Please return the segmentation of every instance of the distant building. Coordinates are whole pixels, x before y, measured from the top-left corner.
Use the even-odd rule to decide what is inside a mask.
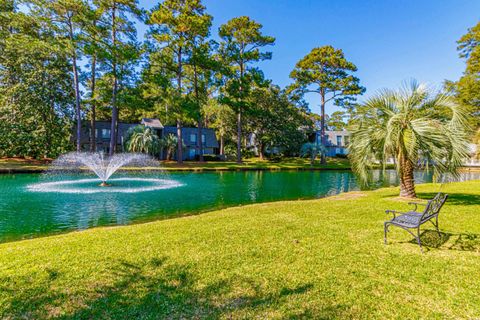
[[[194,160],[198,154],[197,144],[198,134],[198,128],[190,127],[182,127],[182,136],[185,147],[183,154],[183,160]],[[110,147],[111,121],[97,121],[95,125],[96,149],[100,152],[108,153]],[[202,133],[200,138],[202,142],[204,155],[219,155],[219,144],[213,129],[207,128],[202,128]],[[169,134],[177,136],[177,128],[174,126],[163,126],[158,119],[153,119],[143,118],[140,124],[153,129],[157,135],[161,138]],[[127,133],[129,129],[138,125],[138,123],[125,123],[119,122],[117,133],[117,151],[124,151],[124,144]],[[91,142],[90,139],[91,127],[90,122],[86,122],[82,123],[81,142],[82,150],[89,151]],[[165,151],[160,157],[164,159],[166,155]]]
[[[350,141],[350,132],[345,130],[341,131],[335,131],[325,130],[325,146],[327,150],[327,156],[331,157],[340,156],[345,156],[349,153],[347,148]],[[316,143],[322,144],[321,137],[321,131],[316,131],[315,138]]]

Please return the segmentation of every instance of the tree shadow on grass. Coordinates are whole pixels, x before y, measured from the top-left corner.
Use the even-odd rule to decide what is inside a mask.
[[[235,316],[238,311],[241,315],[250,314],[254,308],[256,313],[260,315],[264,312],[272,312],[296,296],[307,294],[314,288],[312,283],[304,283],[293,287],[285,286],[276,291],[266,290],[256,279],[244,276],[233,276],[229,278],[216,280],[205,285],[198,279],[192,267],[173,263],[166,258],[156,258],[146,261],[119,261],[112,267],[111,272],[116,280],[110,285],[100,284],[96,287],[80,292],[63,287],[60,281],[64,275],[53,270],[47,271],[46,280],[32,286],[31,279],[17,279],[0,279],[0,291],[11,298],[4,300],[12,302],[2,306],[3,312],[0,316],[7,318],[30,318],[91,319],[213,319]],[[322,314],[322,318],[336,318],[348,311],[348,305],[320,305],[316,311],[308,309],[308,306],[295,312],[284,311],[284,318],[307,318],[314,314]],[[76,285],[69,282],[69,288]]]
[[[434,249],[449,250],[467,251],[474,252],[480,252],[480,235],[476,234],[443,232],[438,233],[436,230],[427,229],[422,231],[420,235],[421,242],[423,247]],[[413,239],[408,242],[410,243],[417,244],[416,239]]]
[[[446,192],[450,195],[449,196],[447,200],[446,205],[460,205],[464,206],[471,205],[480,205],[480,195],[473,194],[457,193],[450,193]],[[417,197],[423,200],[429,200],[434,198],[437,194],[438,193],[427,193],[423,192],[417,194]]]
[[[449,196],[445,205],[460,205],[464,206],[473,205],[480,205],[480,195],[475,194],[455,193],[449,193],[447,192]],[[392,198],[392,195],[384,195],[382,198],[397,200],[404,202],[419,202],[426,203],[426,201],[434,198],[439,192],[422,192],[417,194],[417,200],[414,199],[402,198],[396,196]],[[423,207],[419,207],[419,210],[423,209]],[[393,208],[385,208],[388,209],[395,209]]]

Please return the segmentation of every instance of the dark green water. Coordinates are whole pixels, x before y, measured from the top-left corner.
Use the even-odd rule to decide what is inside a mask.
[[[360,189],[356,179],[350,171],[289,171],[275,172],[261,171],[242,172],[196,173],[174,173],[163,176],[150,175],[142,178],[166,178],[182,185],[171,188],[148,191],[142,191],[137,188],[155,188],[156,183],[149,181],[120,180],[112,182],[113,187],[105,189],[97,188],[98,181],[77,182],[86,177],[57,177],[52,180],[40,175],[25,174],[9,175],[0,175],[0,242],[9,241],[105,225],[119,225],[196,213],[214,209],[245,204],[282,200],[317,198]],[[395,171],[389,171],[382,177],[379,171],[375,173],[376,187],[397,184]],[[62,183],[67,180],[72,183],[56,185],[52,189],[39,187],[39,183],[55,181]],[[431,182],[431,175],[420,173],[416,177],[417,182]],[[139,192],[129,192],[134,189]]]

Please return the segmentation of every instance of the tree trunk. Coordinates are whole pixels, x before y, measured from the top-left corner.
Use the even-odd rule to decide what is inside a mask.
[[[223,156],[225,155],[224,150],[224,136],[222,133],[220,136],[220,155]]]
[[[241,138],[242,136],[242,129],[241,110],[239,110],[237,116],[237,163],[241,164],[242,162],[241,146],[242,142]]]
[[[199,157],[199,162],[204,162],[203,150],[202,131],[202,122],[201,115],[200,118],[198,120],[198,130],[197,145]]]
[[[414,166],[412,162],[406,159],[401,158],[400,163],[400,196],[408,198],[416,198],[415,186],[414,181]]]
[[[182,165],[183,161],[183,149],[182,130],[182,125],[181,121],[178,117],[177,120],[177,135],[178,139],[177,150],[177,163]],[[181,47],[179,48],[178,57],[177,82],[179,94],[179,98],[181,98],[182,94],[182,49]],[[179,114],[182,110],[178,110]]]
[[[91,126],[90,141],[90,151],[95,153],[96,149],[96,103],[95,99],[96,71],[96,55],[95,53],[92,57],[91,74],[91,123],[90,128]]]
[[[321,142],[322,146],[326,148],[325,129],[325,95],[322,91],[321,94]],[[324,165],[326,164],[326,157],[324,153],[322,151],[321,158],[321,164]]]
[[[78,73],[77,60],[76,47],[74,41],[73,28],[73,24],[70,16],[68,21],[69,29],[69,35],[72,47],[72,64],[74,80],[75,101],[77,126],[76,131],[76,151],[79,152],[81,151],[81,114],[80,97],[79,80]]]
[[[265,149],[265,144],[261,142],[260,141],[258,150],[259,156],[259,158],[262,160],[264,160],[265,156],[264,157]]]
[[[112,67],[113,79],[112,102],[112,109],[111,132],[110,146],[109,155],[115,154],[117,133],[116,132],[117,125],[118,111],[116,104],[116,98],[118,86],[116,68],[117,67],[116,62],[116,18],[116,6],[114,5],[112,9]]]
[[[199,115],[198,116],[198,126],[197,143],[197,147],[199,158],[199,162],[204,162],[203,152],[202,131],[202,121],[201,108],[198,90],[198,85],[197,70],[195,65],[194,67],[194,78],[195,96],[198,108]]]
[[[177,135],[178,139],[177,148],[177,163],[182,164],[183,162],[183,146],[182,127],[181,120],[178,119],[177,122]]]
[[[242,104],[239,108],[237,116],[237,163],[241,164],[242,162],[241,144],[242,144],[241,138],[242,136],[242,106],[243,108]],[[244,82],[243,81],[244,73],[244,68],[243,61],[241,61],[240,64],[240,83]],[[241,99],[243,103],[243,88],[241,84],[239,88],[241,95]],[[242,49],[241,55],[243,56],[243,51]]]

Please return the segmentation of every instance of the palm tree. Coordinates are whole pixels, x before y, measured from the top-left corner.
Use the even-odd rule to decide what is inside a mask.
[[[317,156],[321,156],[325,154],[326,154],[326,149],[324,146],[317,143],[305,143],[302,147],[300,153],[301,157],[310,157],[310,162],[313,167],[313,165],[315,160]]]
[[[366,183],[369,170],[380,161],[385,169],[386,160],[393,158],[400,180],[400,197],[416,198],[414,179],[414,169],[420,167],[433,168],[435,178],[443,173],[448,172],[456,174],[458,169],[467,157],[468,153],[469,133],[467,121],[467,112],[461,107],[455,103],[453,97],[441,92],[435,93],[424,85],[413,81],[409,84],[404,84],[399,91],[383,90],[363,104],[358,107],[357,114],[353,117],[352,133],[349,146],[349,155],[353,169],[360,177]]]
[[[142,125],[139,125],[129,129],[126,136],[126,141],[125,145],[128,152],[139,152],[153,154],[151,155],[158,153],[160,146],[160,140],[157,134],[150,128],[146,127]]]
[[[178,137],[172,134],[166,134],[161,140],[161,147],[166,149],[167,153],[166,156],[166,160],[171,160],[171,158],[174,152],[178,145]]]
[[[477,129],[476,133],[474,137],[474,144],[476,145],[475,158],[480,160],[480,129]]]

